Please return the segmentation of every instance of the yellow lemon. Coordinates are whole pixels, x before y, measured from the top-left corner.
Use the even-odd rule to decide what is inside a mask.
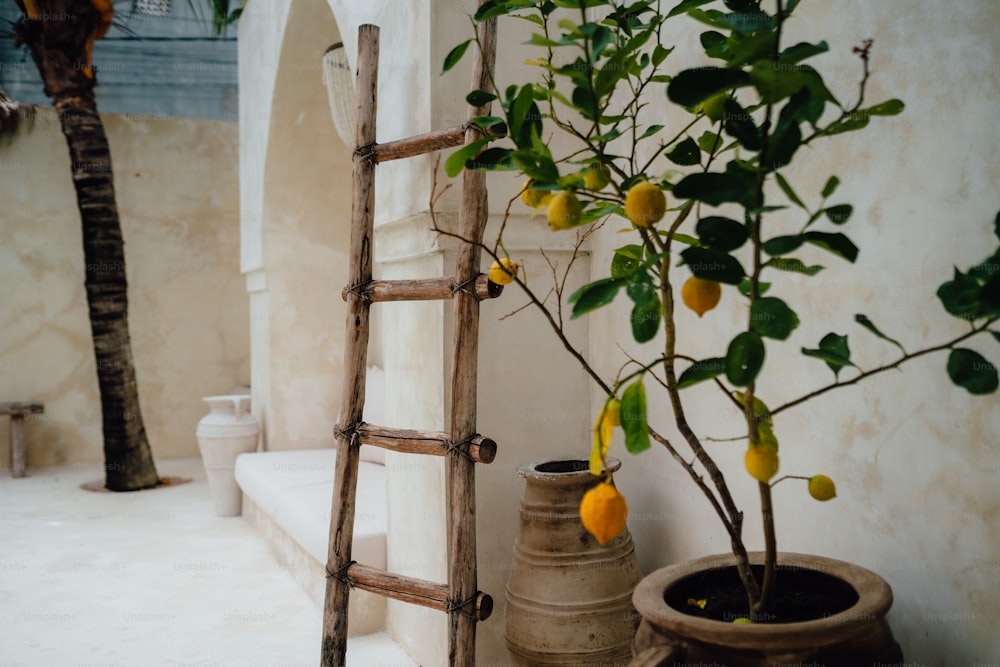
[[[632,186],[627,193],[625,201],[625,216],[637,227],[650,227],[657,223],[665,215],[666,207],[666,197],[661,188],[647,181],[641,181]]]
[[[547,217],[548,224],[552,230],[564,230],[579,224],[582,214],[582,205],[573,193],[568,191],[555,193],[548,202]]]
[[[606,544],[625,529],[628,509],[625,499],[611,483],[603,482],[588,490],[585,494],[580,505],[580,517],[585,528],[602,545]]]
[[[752,620],[750,618],[744,617],[740,617],[735,619],[731,622],[734,624],[752,624]]]
[[[547,204],[552,195],[550,191],[541,189],[532,189],[533,182],[532,179],[527,179],[522,186],[521,199],[524,204],[534,209],[539,208]]]
[[[819,501],[827,501],[836,497],[836,489],[834,481],[830,478],[824,475],[816,475],[809,478],[808,483],[808,490],[810,495],[815,499]]]
[[[610,172],[607,166],[602,165],[600,166],[594,166],[590,167],[583,172],[583,178],[585,186],[588,190],[597,191],[603,190],[610,183]]]
[[[702,279],[692,275],[683,285],[681,291],[681,299],[686,306],[702,317],[704,313],[714,309],[718,304],[721,298],[721,286],[718,282]]]
[[[498,285],[506,285],[512,282],[518,271],[518,263],[508,258],[504,258],[499,261],[494,261],[491,266],[489,272],[489,280]]]
[[[778,472],[779,464],[779,460],[777,448],[767,445],[762,444],[748,447],[745,457],[745,465],[747,470],[751,476],[761,482],[767,482]]]
[[[612,398],[607,402],[605,410],[605,418],[614,426],[620,426],[621,422],[620,411],[620,400]]]

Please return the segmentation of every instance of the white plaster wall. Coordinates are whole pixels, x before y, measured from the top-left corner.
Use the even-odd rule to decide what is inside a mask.
[[[340,406],[344,312],[339,290],[347,281],[347,251],[349,231],[351,179],[350,153],[334,130],[322,76],[321,58],[327,47],[341,39],[334,17],[323,0],[264,4],[241,20],[241,118],[243,179],[241,189],[248,210],[243,217],[243,267],[251,300],[254,411],[263,424],[266,449],[299,449],[332,446],[332,431]],[[261,44],[261,49],[247,49],[244,44]]]
[[[996,196],[998,135],[993,110],[1000,95],[1000,68],[994,26],[999,17],[997,4],[986,0],[946,6],[934,2],[802,3],[788,31],[790,41],[828,39],[832,51],[817,60],[835,94],[847,104],[854,103],[860,69],[850,49],[864,38],[875,37],[869,102],[900,96],[908,106],[902,117],[873,120],[870,131],[840,136],[801,153],[796,171],[786,173],[800,194],[817,193],[832,172],[844,181],[834,200],[854,202],[855,214],[845,230],[863,250],[854,267],[820,251],[800,253],[804,260],[829,267],[816,278],[798,280],[778,292],[799,314],[803,323],[788,342],[767,344],[769,371],[758,392],[772,406],[831,381],[825,364],[799,356],[798,347],[813,346],[829,330],[849,334],[853,359],[868,368],[893,358],[893,349],[852,323],[854,313],[864,312],[911,351],[965,331],[965,326],[944,313],[934,293],[956,265],[966,269],[997,246],[991,223],[1000,205]],[[1000,582],[1000,527],[997,523],[1000,421],[997,396],[975,398],[952,386],[944,371],[946,353],[923,358],[860,387],[839,390],[780,416],[775,428],[782,445],[782,473],[809,475],[824,471],[837,481],[839,497],[826,505],[810,501],[801,485],[786,481],[774,491],[781,549],[823,554],[860,563],[881,573],[894,588],[896,600],[890,619],[910,665],[954,665],[996,662],[1000,644],[991,628],[1000,616],[1000,605],[991,594]],[[689,480],[660,450],[635,459],[626,456],[618,479],[631,507],[630,524],[644,570],[729,548],[716,518]],[[680,342],[693,357],[719,356],[746,314],[743,299],[727,288],[719,308],[700,319],[684,310],[679,316]],[[699,436],[739,436],[740,425],[709,383],[689,390],[689,417]],[[742,468],[742,443],[711,445],[748,515],[745,531],[751,547],[762,547],[755,486]],[[591,320],[591,356],[612,374],[621,360],[613,345],[629,340],[624,300]],[[668,63],[697,48],[698,27],[675,21],[666,36],[681,44]],[[612,249],[626,240],[606,233],[595,242],[594,276],[605,275]],[[1000,358],[995,340],[985,339],[970,345],[994,360]],[[663,403],[654,421],[679,443],[680,439],[668,424],[669,408]],[[794,228],[799,220],[775,215],[772,229]],[[676,118],[656,96],[650,115]]]
[[[248,311],[238,268],[238,215],[235,123],[102,114],[113,160],[118,207],[124,236],[129,287],[129,325],[143,416],[155,459],[198,456],[194,433],[198,420],[208,412],[200,397],[229,391],[249,382]],[[84,287],[84,262],[80,223],[65,142],[54,112],[45,110],[0,145],[0,201],[4,202],[0,228],[0,275],[7,286],[0,309],[0,394],[1,400],[35,400],[45,402],[45,415],[34,416],[26,428],[29,467],[62,464],[93,465],[98,478],[102,476],[103,448],[99,397]],[[9,461],[8,429],[0,428],[0,461]]]

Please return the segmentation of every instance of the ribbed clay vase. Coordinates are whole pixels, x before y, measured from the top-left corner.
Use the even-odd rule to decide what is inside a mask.
[[[720,580],[729,588],[740,588],[731,553],[707,557],[655,570],[637,586],[633,599],[642,620],[635,639],[633,667],[671,667],[682,664],[710,664],[731,667],[773,667],[777,665],[823,665],[827,667],[874,667],[903,664],[903,656],[886,620],[893,598],[891,588],[886,581],[873,572],[857,565],[829,558],[782,552],[778,558],[777,584],[791,594],[785,598],[794,601],[796,592],[822,591],[822,599],[842,601],[838,611],[814,609],[816,619],[807,621],[740,624],[724,619],[700,618],[684,611],[686,598],[704,596]],[[750,552],[749,557],[753,568],[763,563],[763,552]]]
[[[250,395],[220,395],[202,398],[209,404],[211,412],[200,420],[196,433],[202,459],[213,498],[215,511],[218,516],[237,516],[241,514],[242,493],[235,480],[233,469],[238,454],[256,451],[260,429],[259,424],[250,412]]]
[[[595,666],[626,665],[630,658],[630,647],[639,620],[631,602],[632,591],[641,577],[632,539],[627,529],[603,547],[583,528],[579,514],[579,505],[585,492],[601,480],[589,473],[587,460],[551,460],[524,465],[518,469],[526,484],[521,503],[519,526],[513,549],[512,570],[506,587],[505,636],[507,646],[516,664],[522,666]],[[621,466],[620,460],[608,459],[609,469],[613,472]]]

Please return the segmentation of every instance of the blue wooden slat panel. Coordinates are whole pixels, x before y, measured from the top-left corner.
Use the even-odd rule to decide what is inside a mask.
[[[112,28],[106,38],[96,43],[93,56],[98,82],[96,93],[98,108],[104,112],[126,113],[153,117],[168,116],[229,120],[237,120],[238,107],[236,26],[232,26],[222,38],[212,36],[208,21],[199,19],[184,0],[176,1],[168,18],[121,14],[115,20],[125,28]],[[22,103],[51,104],[42,91],[42,84],[33,62],[23,49],[15,49],[10,36],[0,36],[0,84],[12,98]],[[0,31],[8,32],[6,22],[17,19],[17,11],[12,2],[0,1]],[[200,7],[204,0],[194,0]],[[119,8],[129,5],[117,3]]]

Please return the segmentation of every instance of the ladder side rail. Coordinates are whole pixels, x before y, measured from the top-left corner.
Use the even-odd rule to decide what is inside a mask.
[[[344,384],[338,433],[335,479],[338,483],[332,502],[326,578],[321,663],[324,667],[345,667],[347,646],[347,615],[350,587],[346,574],[351,561],[359,455],[360,448],[355,431],[363,416],[369,329],[369,302],[359,294],[351,294],[348,299],[344,364]],[[371,282],[373,266],[373,226],[375,183],[375,163],[371,151],[376,135],[379,27],[366,24],[359,27],[355,99],[356,105],[355,151],[353,157],[353,181],[349,286],[358,288]]]
[[[480,301],[471,290],[461,289],[455,293],[451,395],[451,438],[455,448],[446,459],[448,540],[448,582],[450,590],[449,625],[449,666],[475,667],[476,618],[470,609],[478,595],[477,567],[475,464],[467,454],[468,440],[476,433]],[[479,271],[481,252],[480,246],[488,216],[487,192],[484,171],[464,170],[458,231],[466,241],[460,243],[457,255],[455,280],[458,285],[470,284]],[[492,19],[478,25],[480,47],[474,54],[472,89],[492,90],[490,72],[495,62],[496,20]],[[466,144],[484,136],[482,131],[470,123],[466,135]],[[489,104],[469,111],[469,118],[490,113]]]

